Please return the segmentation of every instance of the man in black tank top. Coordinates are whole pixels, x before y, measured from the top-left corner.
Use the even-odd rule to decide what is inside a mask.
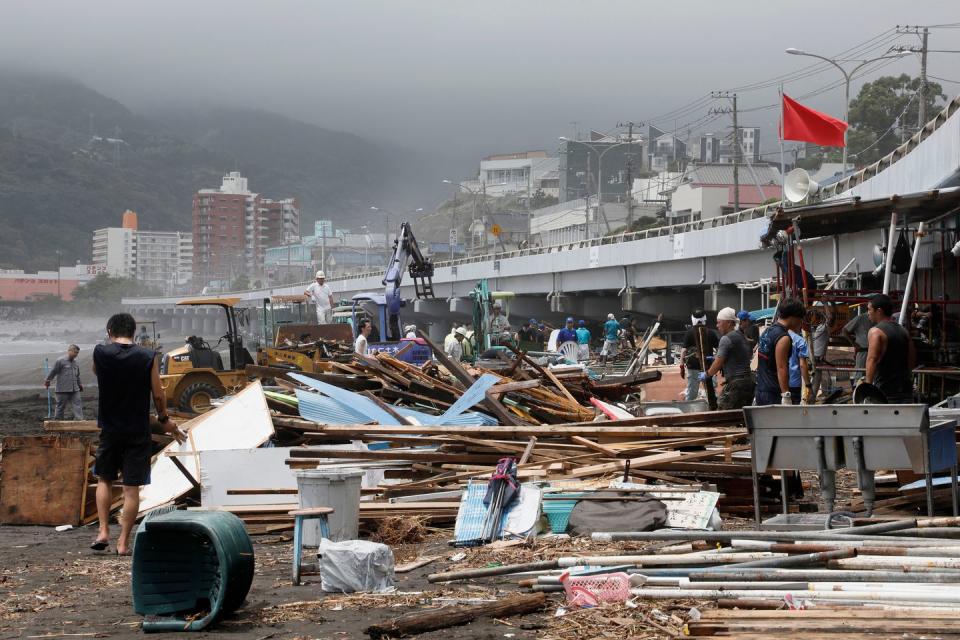
[[[914,346],[906,329],[902,326],[892,321],[893,306],[889,296],[880,294],[872,297],[868,305],[868,315],[875,326],[869,330],[865,382],[876,385],[885,395],[889,403],[913,403],[913,372],[916,358]]]
[[[164,432],[172,434],[179,440],[181,436],[175,424],[168,416],[155,351],[133,344],[136,325],[134,317],[122,312],[111,317],[107,324],[108,343],[97,345],[93,353],[93,368],[99,384],[98,423],[100,434],[94,469],[98,482],[96,496],[99,520],[99,533],[90,548],[103,551],[109,544],[109,515],[113,498],[112,485],[122,475],[123,506],[120,518],[121,531],[117,546],[118,555],[129,555],[129,536],[139,510],[139,487],[150,483],[150,463],[153,450],[149,417],[151,394]]]

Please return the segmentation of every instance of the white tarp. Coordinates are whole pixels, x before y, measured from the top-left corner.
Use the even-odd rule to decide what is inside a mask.
[[[182,425],[181,429],[187,432],[187,440],[182,444],[173,442],[154,458],[151,470],[151,484],[140,488],[140,514],[168,503],[191,490],[192,485],[166,454],[170,452],[192,452],[194,455],[179,455],[178,459],[198,483],[201,477],[200,451],[256,448],[265,443],[274,433],[273,423],[259,381],[254,381],[219,408],[199,416]]]

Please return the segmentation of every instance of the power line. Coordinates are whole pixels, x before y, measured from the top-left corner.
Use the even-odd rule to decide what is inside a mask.
[[[928,77],[939,81],[944,82],[960,85],[960,81],[952,80],[936,76],[930,75],[928,75]]]

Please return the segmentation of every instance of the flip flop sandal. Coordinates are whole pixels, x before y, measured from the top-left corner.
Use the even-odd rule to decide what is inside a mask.
[[[103,551],[109,548],[109,540],[105,541],[101,540],[95,540],[90,546],[91,549],[97,551]]]
[[[122,553],[118,551],[117,554],[118,556],[123,557],[132,556],[132,550],[130,551],[124,552]]]

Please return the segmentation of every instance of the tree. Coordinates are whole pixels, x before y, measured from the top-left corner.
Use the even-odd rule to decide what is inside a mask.
[[[920,79],[903,74],[899,76],[884,76],[863,85],[857,96],[850,103],[849,110],[848,153],[861,166],[873,162],[894,150],[901,142],[901,134],[910,135],[915,131],[918,118]],[[942,108],[941,101],[947,98],[940,84],[928,80],[926,96],[926,113],[931,116]]]
[[[75,290],[73,294],[73,299],[78,302],[94,305],[114,305],[119,304],[122,298],[127,297],[158,295],[157,291],[145,286],[134,278],[113,277],[107,274],[101,274]]]
[[[531,197],[530,204],[530,209],[537,209],[553,205],[558,203],[558,198],[548,195],[541,189],[537,189]]]
[[[241,274],[235,278],[230,287],[230,291],[239,291],[249,289],[251,288],[250,281],[249,277],[245,274]]]

